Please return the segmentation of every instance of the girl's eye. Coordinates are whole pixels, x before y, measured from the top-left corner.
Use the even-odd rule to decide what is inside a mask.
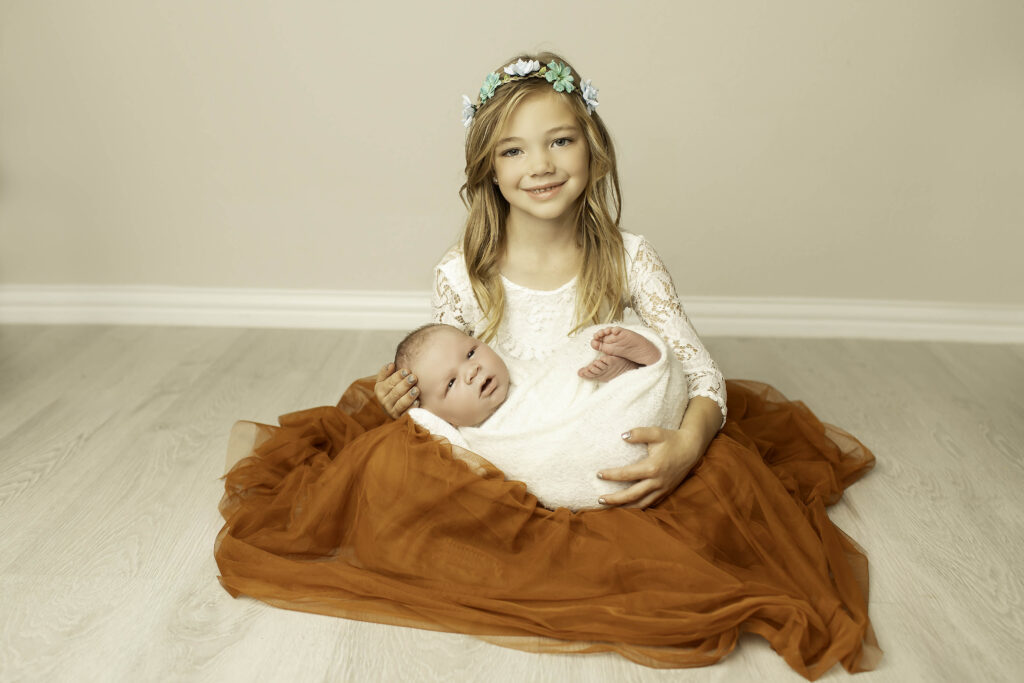
[[[511,148],[501,152],[501,156],[506,157],[518,156],[521,152],[521,150],[517,148]]]
[[[558,147],[562,147],[566,146],[572,142],[572,138],[564,137],[563,138],[559,138],[554,141],[553,144]]]

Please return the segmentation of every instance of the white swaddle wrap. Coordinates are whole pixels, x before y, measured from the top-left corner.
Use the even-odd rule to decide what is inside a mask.
[[[647,456],[647,445],[623,442],[620,434],[640,426],[657,426],[669,429],[678,428],[688,399],[684,372],[659,336],[643,327],[619,325],[644,336],[658,347],[662,357],[651,365],[628,371],[605,383],[579,378],[576,372],[600,354],[589,345],[595,331],[608,326],[593,326],[568,339],[546,359],[524,362],[505,358],[512,382],[507,399],[497,411],[480,426],[456,428],[423,408],[410,410],[410,417],[428,430],[487,459],[506,474],[507,479],[522,481],[545,507],[579,509],[599,507],[598,496],[627,488],[630,483],[599,480],[596,471],[629,465]]]

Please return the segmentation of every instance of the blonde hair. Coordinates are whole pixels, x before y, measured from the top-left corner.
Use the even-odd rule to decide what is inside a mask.
[[[505,300],[498,265],[506,244],[506,223],[509,212],[508,202],[493,182],[495,149],[504,126],[517,106],[528,96],[536,92],[554,92],[552,84],[541,78],[529,78],[504,84],[496,89],[492,98],[479,107],[466,137],[466,179],[459,194],[469,211],[461,243],[472,288],[488,324],[480,336],[485,343],[493,338],[505,313]],[[621,318],[627,290],[624,248],[619,226],[621,200],[614,147],[610,136],[597,111],[589,114],[577,87],[573,94],[561,93],[573,113],[589,147],[589,181],[579,201],[575,219],[577,244],[583,249],[583,260],[577,283],[575,327],[570,334],[588,325],[610,322]],[[544,51],[536,55],[519,55],[503,64],[518,60],[538,60],[542,64],[561,62],[570,67],[579,85],[579,73],[561,57]]]

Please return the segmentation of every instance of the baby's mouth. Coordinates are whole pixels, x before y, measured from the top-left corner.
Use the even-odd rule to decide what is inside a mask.
[[[480,395],[482,397],[487,395],[488,389],[493,383],[493,377],[488,377],[481,386]]]

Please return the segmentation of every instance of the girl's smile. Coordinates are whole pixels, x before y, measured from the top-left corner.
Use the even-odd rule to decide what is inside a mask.
[[[546,200],[558,194],[559,190],[565,185],[564,181],[559,183],[554,183],[542,186],[538,188],[531,188],[526,191],[536,200],[541,201]]]

